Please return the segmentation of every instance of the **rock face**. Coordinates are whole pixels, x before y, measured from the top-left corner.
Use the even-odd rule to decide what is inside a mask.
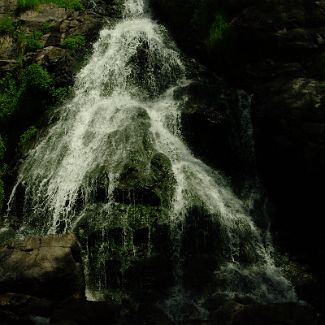
[[[324,37],[325,23],[325,1],[249,0],[217,1],[203,0],[199,5],[194,1],[181,1],[159,0],[152,3],[156,17],[167,25],[182,48],[188,53],[212,69],[216,74],[224,76],[232,87],[240,87],[252,95],[252,115],[253,119],[258,172],[268,193],[271,205],[270,213],[276,244],[299,263],[308,264],[311,268],[318,286],[312,286],[303,293],[303,298],[317,305],[320,310],[324,310],[324,272],[320,262],[324,257],[324,253],[319,247],[324,247],[324,237],[322,229],[322,189],[325,178],[325,135],[324,131],[325,119],[324,93],[325,49]],[[215,43],[209,41],[212,31],[220,31],[220,24],[215,24],[217,15],[223,17],[228,31]],[[205,141],[209,147],[203,155],[209,157],[215,150],[213,143]],[[219,135],[216,130],[211,129],[210,139]],[[206,114],[203,125],[208,124],[212,119]]]
[[[25,240],[9,243],[5,246],[0,248],[0,259],[1,263],[0,272],[0,287],[1,292],[12,292],[30,294],[40,297],[61,298],[68,297],[74,295],[83,296],[83,275],[80,258],[79,245],[74,235],[52,235],[45,237],[32,237]]]
[[[77,52],[64,47],[64,41],[66,37],[80,35],[84,37],[88,41],[93,41],[97,34],[103,22],[102,16],[98,15],[91,11],[75,11],[57,7],[51,4],[40,5],[37,11],[33,10],[28,10],[13,18],[14,23],[19,27],[16,32],[2,35],[0,37],[1,50],[0,51],[0,76],[6,73],[20,68],[21,62],[25,64],[37,63],[48,69],[53,75],[56,82],[59,86],[66,86],[72,84],[73,76],[85,51],[84,47]],[[27,45],[20,39],[23,37],[30,39],[34,37],[35,33],[41,33],[40,39],[36,39],[37,44],[36,48],[30,48],[27,40]],[[15,13],[6,12],[7,17]]]

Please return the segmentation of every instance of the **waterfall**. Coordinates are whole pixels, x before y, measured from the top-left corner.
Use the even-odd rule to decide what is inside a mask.
[[[153,222],[169,224],[175,246],[180,245],[182,226],[193,207],[200,207],[220,228],[219,234],[224,248],[223,259],[214,274],[224,285],[213,289],[229,296],[248,296],[259,302],[289,301],[296,299],[293,288],[276,267],[272,259],[272,247],[267,234],[259,229],[248,212],[247,204],[235,196],[223,175],[209,167],[194,156],[183,141],[180,124],[181,106],[174,94],[177,89],[190,83],[178,50],[163,27],[152,20],[146,10],[144,0],[125,0],[124,18],[112,28],[104,28],[94,46],[92,56],[76,78],[73,98],[61,107],[60,116],[21,165],[17,182],[10,198],[8,221],[15,212],[11,209],[19,192],[23,191],[24,207],[22,225],[19,231],[21,235],[58,233],[75,231],[81,238],[89,297],[96,298],[112,280],[105,274],[108,251],[125,257],[125,263],[118,266],[122,276],[130,261],[138,254],[150,256],[152,247],[150,241],[152,236],[150,226]],[[149,243],[144,251],[134,244],[134,236],[144,236]],[[118,284],[124,280],[118,277],[113,279]],[[165,306],[172,304],[171,298]]]

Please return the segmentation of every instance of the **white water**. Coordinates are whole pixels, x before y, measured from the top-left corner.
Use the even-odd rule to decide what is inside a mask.
[[[215,274],[228,285],[222,292],[231,296],[238,295],[252,296],[256,301],[286,301],[295,299],[295,294],[291,286],[274,265],[271,255],[272,249],[266,235],[262,235],[247,212],[247,206],[234,195],[223,176],[194,157],[182,139],[179,121],[181,112],[179,103],[173,96],[175,89],[191,82],[186,79],[186,72],[175,45],[169,40],[165,29],[154,22],[145,13],[143,0],[125,0],[124,19],[111,29],[104,28],[94,47],[93,54],[89,62],[77,75],[74,98],[61,108],[60,118],[28,156],[21,167],[17,183],[9,203],[9,211],[17,187],[22,185],[25,189],[25,202],[28,207],[21,233],[52,233],[72,231],[85,216],[75,208],[81,195],[85,206],[90,200],[92,190],[98,180],[99,172],[105,179],[107,202],[104,208],[108,216],[114,199],[114,191],[118,185],[126,164],[137,165],[146,176],[152,156],[157,152],[162,153],[169,158],[176,185],[169,190],[173,193],[169,215],[171,225],[182,222],[188,210],[195,205],[203,207],[220,224],[229,252],[228,260]],[[256,262],[243,266],[237,261],[242,244],[254,251]],[[165,304],[172,308],[179,303],[179,297],[174,296]],[[246,284],[244,289],[242,283],[244,278]]]

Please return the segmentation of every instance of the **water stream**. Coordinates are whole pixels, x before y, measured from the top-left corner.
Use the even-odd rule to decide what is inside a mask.
[[[247,203],[236,197],[221,173],[212,169],[194,156],[183,141],[180,127],[181,103],[175,99],[174,91],[190,83],[178,50],[165,29],[152,20],[146,10],[144,0],[125,0],[124,18],[112,28],[104,28],[94,46],[92,55],[89,61],[76,77],[74,98],[61,107],[60,117],[22,163],[17,182],[10,199],[8,216],[19,188],[23,188],[24,194],[23,224],[20,230],[21,235],[59,233],[73,231],[85,232],[90,228],[101,235],[96,237],[96,248],[89,248],[91,239],[86,236],[82,242],[89,299],[98,299],[110,280],[105,274],[108,245],[107,232],[111,229],[121,229],[114,242],[122,242],[121,254],[133,258],[140,250],[133,245],[135,223],[144,227],[151,224],[151,216],[155,210],[161,222],[169,225],[172,232],[171,238],[174,242],[174,259],[180,258],[182,227],[188,213],[194,206],[202,208],[219,226],[224,249],[224,259],[214,275],[227,286],[213,289],[229,296],[248,296],[259,302],[272,302],[296,300],[295,293],[290,284],[275,266],[272,257],[272,247],[268,234],[258,228],[248,212]],[[178,285],[173,287],[169,298],[160,304],[168,309],[174,318],[178,317],[180,302],[190,299],[178,280]],[[142,206],[150,206],[150,213],[145,213]],[[151,254],[150,243],[145,252],[146,256]],[[180,278],[185,271],[173,273]],[[249,262],[241,263],[244,254]],[[150,241],[150,230],[145,236]],[[181,261],[175,267],[182,268]],[[128,267],[121,265],[121,269]]]

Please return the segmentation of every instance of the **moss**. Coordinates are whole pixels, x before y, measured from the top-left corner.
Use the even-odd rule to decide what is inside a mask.
[[[0,20],[0,35],[8,34],[12,34],[14,32],[15,28],[15,26],[12,18],[8,17],[1,17]]]
[[[69,49],[71,50],[75,50],[79,48],[84,45],[86,41],[84,36],[80,35],[72,35],[74,36],[69,36],[64,39],[63,44],[64,47]]]

